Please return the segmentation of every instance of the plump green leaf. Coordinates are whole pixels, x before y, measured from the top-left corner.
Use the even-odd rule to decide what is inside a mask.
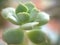
[[[31,23],[27,23],[21,26],[22,29],[26,30],[30,30],[37,26],[39,23],[40,22],[29,22]]]
[[[1,13],[2,13],[2,17],[7,20],[13,23],[13,24],[17,24],[17,21],[15,17],[16,13],[15,15],[15,9],[13,8],[8,7],[8,8],[3,9]]]
[[[10,30],[6,30],[3,34],[3,39],[6,43],[11,44],[21,44],[24,38],[24,34],[23,30],[19,29],[8,29]]]
[[[42,43],[46,41],[46,37],[47,37],[45,33],[37,29],[32,30],[28,31],[27,30],[27,35],[28,37],[33,43],[38,44]]]
[[[47,23],[48,23],[49,19],[49,15],[48,14],[44,12],[40,12],[37,16],[35,21],[39,22],[41,23],[38,25],[43,25]]]
[[[21,3],[17,6],[16,10],[16,14],[22,12],[28,12],[28,8],[23,4]]]
[[[15,16],[17,16],[18,24],[21,25],[29,22],[29,18],[30,18],[28,13],[24,12],[20,12],[22,13],[19,13]]]
[[[35,8],[34,7],[30,13],[30,21],[33,22],[36,18],[39,12],[39,10]]]
[[[32,2],[28,2],[24,4],[28,7],[28,12],[32,12],[31,11],[35,6]]]

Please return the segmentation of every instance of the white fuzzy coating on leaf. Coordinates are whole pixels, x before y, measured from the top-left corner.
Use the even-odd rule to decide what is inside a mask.
[[[26,30],[30,30],[31,29],[39,24],[39,22],[29,22],[31,23],[27,23],[21,26],[22,28]]]
[[[43,17],[48,20],[50,20],[50,18],[49,14],[45,13],[46,12],[42,12],[40,13],[45,16]]]
[[[1,13],[4,18],[6,18],[7,17],[9,13],[11,13],[15,12],[15,9],[13,8],[8,7],[8,8],[3,9]]]
[[[15,9],[10,7],[3,9],[1,13],[3,17],[4,18],[8,20],[9,19],[13,20],[13,21],[17,22],[16,18],[12,15],[15,15]]]
[[[16,22],[17,22],[16,18],[11,15],[13,14],[9,13],[7,17],[7,18],[11,18],[10,19],[15,21]]]
[[[31,26],[32,26],[32,27],[39,24],[39,22],[30,22],[32,23],[28,23],[21,26],[28,26],[26,27]]]

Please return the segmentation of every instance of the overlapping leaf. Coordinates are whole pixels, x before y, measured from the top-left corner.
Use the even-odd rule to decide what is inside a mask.
[[[16,10],[16,14],[22,12],[28,12],[28,8],[23,4],[21,3],[17,6]]]
[[[43,12],[39,12],[39,14],[37,16],[35,21],[39,22],[40,24],[39,23],[40,26],[45,24],[48,23],[49,19],[49,15],[47,13]]]
[[[26,5],[24,6],[27,6],[28,10],[29,14],[34,7],[35,9],[35,5],[31,2],[28,2],[24,4]]]
[[[34,7],[30,13],[30,21],[33,22],[36,18],[39,12],[39,10],[35,8]]]
[[[24,12],[20,12],[22,13],[19,13],[15,16],[17,16],[17,21],[19,25],[21,25],[29,22],[29,18],[30,18],[28,13]]]
[[[17,24],[18,23],[15,15],[17,15],[15,13],[15,9],[13,8],[8,7],[8,8],[3,9],[2,12],[2,17],[7,20],[15,24]]]

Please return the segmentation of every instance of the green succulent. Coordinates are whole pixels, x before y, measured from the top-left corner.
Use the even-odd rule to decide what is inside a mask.
[[[18,5],[16,9],[15,9],[11,7],[6,8],[2,10],[2,17],[8,21],[9,21],[14,24],[19,26],[19,28],[17,29],[12,29],[6,30],[3,34],[3,39],[6,43],[7,42],[8,45],[23,45],[26,43],[22,44],[23,41],[24,43],[24,36],[25,36],[32,42],[38,45],[50,45],[50,40],[47,36],[43,31],[42,32],[40,28],[42,28],[40,27],[48,23],[49,19],[49,15],[46,13],[38,10],[32,2],[29,2],[24,4],[21,3]],[[25,33],[26,31],[27,35]]]

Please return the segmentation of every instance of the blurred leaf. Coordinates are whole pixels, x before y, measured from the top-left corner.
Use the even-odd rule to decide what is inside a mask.
[[[5,32],[3,34],[3,40],[8,44],[21,44],[22,43],[24,38],[24,34],[23,30],[19,29],[8,29],[10,30],[5,30]]]
[[[22,12],[28,12],[28,8],[23,4],[21,3],[17,6],[16,10],[16,14]]]
[[[25,24],[20,27],[25,30],[30,30],[37,26],[39,23],[40,22],[31,22],[26,24]]]
[[[35,7],[33,3],[32,2],[28,2],[24,4],[28,7],[28,12],[32,12],[30,11]]]
[[[34,30],[27,31],[27,35],[30,40],[34,43],[36,44],[40,44],[46,41],[46,34],[39,29],[32,29]]]
[[[21,25],[29,22],[29,18],[30,18],[28,13],[24,12],[20,12],[22,13],[19,13],[16,15],[17,17],[18,24]]]
[[[48,14],[44,12],[40,12],[36,17],[36,20],[35,21],[39,22],[39,24],[40,26],[45,24],[48,23],[49,19],[50,19]]]
[[[30,21],[34,21],[36,18],[39,12],[39,10],[35,8],[34,7],[30,13]]]
[[[15,17],[16,13],[15,15],[15,9],[13,8],[6,8],[2,10],[2,14],[3,18],[15,24],[17,24],[16,15]]]

